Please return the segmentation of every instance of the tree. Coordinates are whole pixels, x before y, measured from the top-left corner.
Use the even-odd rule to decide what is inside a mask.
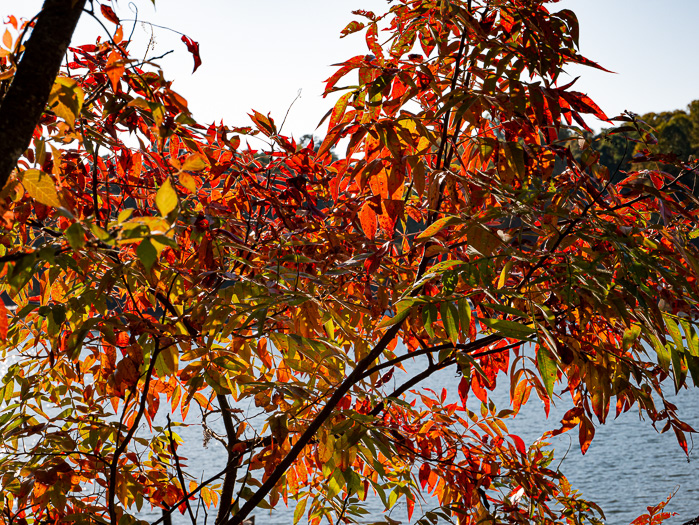
[[[699,101],[692,101],[686,111],[679,110],[645,114],[641,116],[632,116],[643,126],[624,126],[625,129],[615,128],[604,130],[593,137],[593,148],[600,153],[599,162],[617,174],[615,181],[623,179],[626,173],[633,170],[652,169],[663,169],[674,175],[683,171],[681,163],[690,161],[699,157]],[[658,153],[671,153],[677,158],[665,159],[647,158],[647,152]],[[685,170],[684,182],[695,189],[694,174]]]
[[[21,154],[29,147],[31,138],[46,103],[78,21],[86,3],[86,0],[46,0],[36,19],[35,29],[27,43],[20,62],[16,64],[13,56],[4,61],[12,80],[3,96],[3,102],[0,106],[0,187],[4,187]]]
[[[578,20],[570,10],[550,12],[545,1],[402,1],[382,15],[358,10],[342,35],[364,32],[369,53],[346,60],[326,83],[326,94],[344,91],[326,116],[328,131],[318,149],[279,134],[272,117],[253,110],[251,127],[200,126],[155,64],[133,60],[116,14],[106,17],[116,27],[108,40],[71,49],[65,72],[57,79],[31,142],[2,194],[2,294],[15,308],[0,307],[2,355],[12,361],[0,387],[1,523],[137,523],[136,512],[146,504],[197,519],[195,501],[217,506],[216,524],[238,524],[255,509],[296,502],[295,520],[349,522],[362,518],[365,499],[374,492],[388,509],[404,498],[411,516],[424,491],[437,497],[437,508],[414,518],[432,524],[440,517],[462,523],[597,523],[602,510],[573,491],[541,440],[528,446],[505,426],[534,392],[548,407],[553,396],[569,397],[572,407],[548,436],[576,429],[584,452],[614,403],[617,415],[636,407],[654,423],[674,432],[686,452],[688,427],[661,387],[670,380],[678,390],[699,381],[699,338],[695,327],[697,298],[696,199],[678,178],[661,171],[635,171],[616,183],[586,138],[585,114],[609,120],[590,98],[557,81],[567,63],[598,66],[577,53]],[[172,413],[194,410],[202,412],[205,432],[222,445],[227,462],[210,480],[181,464]],[[446,402],[445,392],[420,390],[421,382],[447,366],[460,372],[459,403]],[[396,369],[417,356],[428,356],[426,368],[394,388],[389,380]],[[499,412],[488,398],[497,383],[510,382],[511,406]],[[347,138],[345,158],[333,160],[330,150]],[[221,436],[205,423],[210,416],[222,418]],[[253,135],[269,144],[259,152],[247,144]],[[469,395],[483,402],[479,412],[466,405]],[[197,43],[183,37],[197,64]],[[622,128],[644,124],[620,116]],[[682,175],[696,166],[677,162]],[[648,151],[648,160],[671,158]]]

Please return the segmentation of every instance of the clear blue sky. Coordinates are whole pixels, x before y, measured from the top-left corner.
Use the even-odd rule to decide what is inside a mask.
[[[167,77],[175,79],[174,88],[188,99],[197,119],[204,122],[222,119],[229,125],[248,125],[246,114],[251,108],[270,113],[279,123],[300,88],[303,94],[291,111],[285,129],[297,135],[312,131],[330,105],[320,97],[323,80],[333,72],[330,65],[366,51],[362,37],[338,38],[340,30],[352,19],[351,10],[360,8],[381,11],[387,8],[387,0],[266,0],[260,1],[238,0],[156,0],[155,9],[149,0],[135,0],[141,19],[178,30],[200,42],[203,65],[195,74],[191,74],[191,58],[177,35],[161,29],[155,29],[156,55],[174,48],[174,53],[162,61]],[[581,76],[575,89],[586,92],[611,116],[628,109],[638,113],[684,108],[691,100],[699,99],[699,69],[696,65],[699,49],[696,26],[699,16],[699,0],[564,0],[550,5],[551,10],[569,8],[576,12],[580,20],[582,53],[618,74],[613,75],[586,68],[571,69],[571,77]],[[41,0],[3,0],[0,4],[0,15],[33,16],[41,6]],[[84,16],[74,42],[89,42],[99,29],[94,21]],[[114,7],[121,18],[132,18],[128,0],[119,0]],[[139,24],[134,32],[142,50],[150,33]]]

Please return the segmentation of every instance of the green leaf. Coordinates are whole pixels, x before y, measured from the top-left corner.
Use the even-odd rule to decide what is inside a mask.
[[[424,240],[432,237],[440,231],[445,228],[451,225],[456,224],[463,222],[463,220],[459,217],[455,217],[451,216],[449,217],[444,217],[436,221],[416,237],[417,240]]]
[[[158,354],[155,367],[158,376],[162,378],[177,372],[179,365],[179,352],[176,345],[173,345],[165,349]]]
[[[454,270],[451,270],[444,273],[442,278],[443,288],[443,293],[446,295],[452,295],[455,290],[459,280],[458,276],[458,272]]]
[[[423,309],[422,315],[423,323],[425,330],[430,337],[431,338],[435,338],[435,334],[432,324],[437,321],[438,313],[437,308],[432,304],[427,304]]]
[[[159,211],[164,218],[166,216],[177,207],[178,201],[177,194],[170,181],[169,177],[163,184],[157,192],[155,201]]]
[[[470,333],[471,321],[472,317],[470,305],[468,299],[464,297],[458,300],[458,309],[460,320],[461,331],[465,333],[467,337]]]
[[[461,368],[462,374],[469,380],[471,372],[471,367],[483,378],[487,381],[489,381],[488,376],[477,361],[472,357],[468,354],[463,352],[458,352],[456,355],[456,359]]]
[[[429,271],[431,275],[437,275],[445,273],[455,267],[460,266],[467,266],[470,264],[467,262],[456,260],[446,260],[438,263],[431,267]]]
[[[294,512],[293,523],[295,525],[298,523],[303,516],[305,512],[307,501],[307,499],[301,499],[297,504]]]
[[[90,229],[93,234],[101,241],[108,243],[113,243],[113,239],[111,235],[105,230],[96,224],[90,224]]]
[[[482,308],[491,309],[518,317],[525,318],[530,318],[528,313],[510,306],[492,303],[482,303]]]
[[[326,495],[328,499],[331,499],[338,495],[345,484],[345,480],[341,473],[340,469],[335,469],[332,476],[329,481],[328,484],[327,494]]]
[[[657,336],[653,335],[651,338],[655,349],[658,356],[658,364],[667,372],[669,372],[671,359],[671,354],[670,350],[667,346],[663,344]]]
[[[65,230],[65,235],[70,245],[74,250],[78,250],[82,249],[85,243],[85,232],[81,225],[78,222],[74,223]]]
[[[548,348],[542,345],[539,345],[537,351],[537,365],[549,397],[551,397],[553,393],[553,388],[557,378],[557,366],[554,358]]]
[[[532,327],[515,322],[497,319],[480,319],[481,322],[487,326],[499,332],[506,337],[508,337],[522,340],[526,340],[532,334],[536,333],[536,329]]]
[[[663,317],[667,326],[667,331],[671,336],[673,340],[678,351],[682,352],[684,350],[684,346],[682,336],[678,325],[675,321],[669,314],[663,313]]]
[[[673,375],[676,391],[677,394],[685,381],[687,373],[687,362],[684,354],[680,348],[673,347],[671,350],[671,357],[673,369]]]
[[[623,350],[627,351],[639,337],[642,331],[641,326],[636,324],[628,328],[624,331],[622,344],[623,346]]]
[[[695,357],[699,357],[699,338],[693,328],[691,324],[686,320],[682,320],[681,323],[685,336],[687,343],[687,349],[689,352],[689,354]]]
[[[458,311],[454,304],[450,302],[443,302],[440,308],[442,320],[445,330],[450,340],[453,344],[457,344],[459,332],[458,331]]]
[[[379,324],[376,328],[383,328],[392,326],[403,321],[410,313],[410,308],[418,301],[414,298],[408,298],[400,301],[396,304],[396,314],[392,317],[388,318],[384,318]]]
[[[153,245],[150,239],[144,239],[139,245],[136,251],[137,255],[148,272],[157,260],[158,256],[157,251]]]
[[[21,173],[21,183],[32,198],[44,205],[56,208],[62,207],[58,195],[54,181],[50,175],[37,169],[30,169]]]
[[[692,356],[686,356],[687,364],[689,371],[691,374],[695,387],[699,386],[699,357]]]

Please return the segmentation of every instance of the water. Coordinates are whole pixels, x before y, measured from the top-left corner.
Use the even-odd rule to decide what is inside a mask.
[[[691,439],[689,461],[677,443],[674,433],[658,434],[648,421],[639,421],[638,412],[633,409],[616,419],[609,419],[606,425],[597,426],[595,437],[586,455],[581,454],[578,443],[577,429],[550,440],[555,450],[556,464],[561,461],[561,470],[568,478],[574,488],[580,490],[585,498],[599,504],[605,512],[608,525],[627,525],[646,510],[646,506],[658,504],[677,491],[666,510],[679,513],[668,524],[679,525],[699,515],[699,476],[696,471],[697,452],[692,449]],[[515,419],[508,420],[509,432],[520,435],[528,445],[546,430],[555,428],[570,404],[570,395],[556,401],[547,420],[541,403],[533,392],[529,402]],[[202,447],[202,430],[198,424],[176,430],[188,444],[180,450],[192,472],[201,470],[209,475],[220,470],[225,463],[225,455],[221,446],[212,440],[207,448]],[[689,390],[669,399],[679,406],[680,418],[699,429],[699,391]],[[445,387],[451,400],[457,399],[458,378],[450,368],[433,377],[421,385],[439,392]],[[282,501],[272,514],[262,510],[255,512],[258,525],[290,525],[293,521],[293,505],[287,509]],[[500,374],[501,383],[491,397],[499,408],[505,408],[508,402],[508,387],[505,376]],[[407,523],[407,512],[402,499],[389,516]],[[175,525],[184,525],[191,522],[186,516],[175,513],[172,520]],[[367,517],[367,523],[379,518],[380,504],[377,497],[372,509],[376,514]],[[405,366],[409,370],[423,370],[426,362],[418,360]],[[141,513],[141,518],[153,521],[161,516],[159,511]],[[403,381],[398,371],[393,380],[397,385]],[[471,395],[472,409],[477,409],[479,402]],[[205,523],[201,508],[198,523]],[[422,515],[417,504],[414,517]],[[196,423],[200,418],[190,415],[191,422]],[[213,523],[214,516],[210,515],[207,523]],[[430,510],[429,501],[423,510]]]

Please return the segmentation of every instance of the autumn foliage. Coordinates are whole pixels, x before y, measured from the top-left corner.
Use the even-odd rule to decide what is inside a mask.
[[[251,127],[200,126],[158,66],[129,54],[128,32],[108,4],[101,6],[102,19],[113,33],[95,44],[72,46],[29,147],[0,196],[1,225],[0,338],[8,370],[0,384],[0,523],[138,523],[137,512],[145,506],[183,513],[193,521],[197,500],[217,510],[216,524],[239,524],[252,510],[287,504],[296,508],[295,521],[344,523],[362,519],[366,498],[379,498],[387,510],[403,499],[413,520],[427,525],[442,517],[460,523],[595,523],[602,511],[579,495],[555,467],[543,440],[528,445],[505,426],[529,399],[565,398],[573,407],[546,433],[577,432],[583,452],[589,447],[597,424],[634,408],[660,429],[673,431],[686,451],[688,431],[662,387],[669,382],[677,390],[699,382],[699,338],[696,326],[699,254],[695,245],[697,201],[684,183],[695,168],[645,147],[643,125],[628,115],[612,119],[561,75],[566,64],[597,65],[579,54],[576,15],[544,0],[399,0],[383,15],[358,10],[342,35],[364,34],[368,51],[343,62],[326,82],[327,100],[337,100],[324,119],[328,131],[318,149],[280,134],[272,117],[253,110]],[[221,418],[221,432],[204,429],[220,443],[221,471],[204,481],[194,465],[180,463],[175,421],[191,414]],[[599,162],[599,154],[584,141],[590,116],[635,132],[645,169],[620,174]],[[0,52],[0,94],[10,82],[24,24],[10,19]],[[446,367],[460,374],[459,402],[447,402],[446,393],[421,389],[422,381]],[[396,386],[391,374],[417,356],[430,356],[426,367]],[[510,406],[495,408],[489,397],[497,383],[510,389]],[[198,43],[185,35],[184,45],[199,66]],[[646,167],[675,162],[679,176]],[[343,145],[339,161],[329,153]]]

